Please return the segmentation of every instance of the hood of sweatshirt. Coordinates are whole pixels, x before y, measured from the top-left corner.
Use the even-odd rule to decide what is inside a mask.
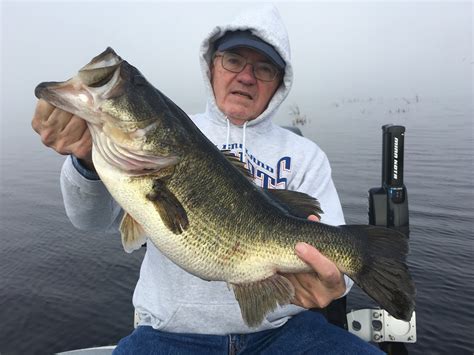
[[[252,127],[257,130],[264,129],[270,123],[277,110],[288,94],[292,85],[293,79],[293,72],[291,62],[291,55],[288,35],[286,29],[278,11],[275,6],[269,4],[256,8],[252,7],[249,11],[243,12],[232,21],[224,25],[218,25],[206,36],[201,45],[200,50],[200,63],[203,76],[206,93],[208,97],[206,111],[207,115],[215,124],[222,125],[230,125],[224,113],[217,106],[211,84],[210,62],[214,53],[214,43],[228,31],[245,30],[250,30],[252,34],[271,44],[280,55],[286,63],[285,72],[282,83],[275,93],[265,110],[256,118],[248,122],[243,126]]]

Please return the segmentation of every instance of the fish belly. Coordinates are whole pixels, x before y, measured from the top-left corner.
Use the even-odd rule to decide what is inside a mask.
[[[269,277],[277,271],[276,267],[271,261],[253,254],[245,244],[231,240],[224,240],[219,232],[209,227],[209,223],[190,209],[186,210],[189,221],[189,228],[179,234],[173,233],[165,226],[153,202],[146,197],[152,189],[154,177],[144,176],[131,176],[104,161],[101,155],[93,152],[94,165],[102,181],[116,202],[137,222],[141,225],[146,235],[163,254],[179,266],[194,275],[206,280],[216,280],[239,283],[246,282],[251,282]]]

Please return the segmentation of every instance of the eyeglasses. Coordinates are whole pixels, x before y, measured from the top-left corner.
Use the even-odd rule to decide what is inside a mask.
[[[261,81],[270,82],[274,80],[281,71],[274,65],[270,63],[266,62],[250,62],[244,57],[238,54],[230,52],[222,52],[213,56],[216,57],[222,57],[222,67],[227,70],[234,73],[239,73],[243,71],[247,64],[252,64],[253,72],[254,76]]]

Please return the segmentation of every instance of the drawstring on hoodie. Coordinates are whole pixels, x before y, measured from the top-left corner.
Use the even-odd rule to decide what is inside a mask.
[[[246,163],[246,148],[245,144],[246,140],[246,128],[248,121],[245,121],[243,127],[242,144],[242,148],[243,160],[244,166]]]
[[[226,121],[227,125],[227,130],[226,145],[226,149],[230,150],[229,149],[230,133],[230,122],[227,116],[225,116]]]
[[[246,163],[246,128],[248,121],[245,121],[242,128],[243,129],[242,140],[242,160],[245,165]],[[230,150],[229,146],[230,140],[230,121],[226,115],[225,117],[227,125],[226,145],[226,149]]]

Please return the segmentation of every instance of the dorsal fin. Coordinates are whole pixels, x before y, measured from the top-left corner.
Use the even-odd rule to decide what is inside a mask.
[[[233,164],[236,168],[253,182],[253,177],[250,172],[245,166],[245,163],[244,163],[233,153],[229,150],[221,150],[221,151],[228,161]]]
[[[274,189],[262,189],[264,193],[265,193],[281,207],[290,214],[296,217],[305,218],[305,219],[310,215],[316,215],[320,220],[320,214],[323,214],[319,201],[315,198],[307,194],[300,192],[288,190]],[[230,163],[231,163],[248,178],[254,183],[254,179],[249,170],[246,168],[244,163],[230,150],[220,150]]]
[[[323,214],[319,201],[315,198],[307,194],[300,192],[288,190],[274,189],[264,189],[268,196],[278,203],[278,204],[292,215],[298,217],[306,219],[310,215],[316,215],[320,220],[320,214]]]

